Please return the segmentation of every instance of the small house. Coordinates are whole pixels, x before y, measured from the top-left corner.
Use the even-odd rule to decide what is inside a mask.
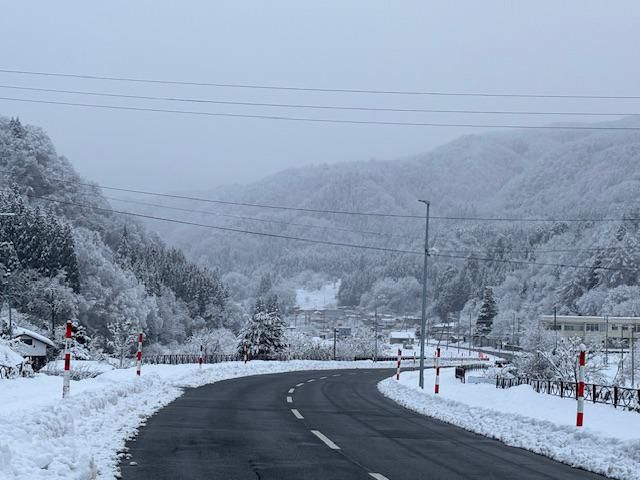
[[[30,360],[35,370],[36,369],[41,367],[46,363],[47,351],[48,348],[55,348],[55,344],[49,339],[42,335],[22,327],[14,327],[13,330],[14,338],[21,342],[19,353]]]
[[[391,331],[389,338],[389,343],[392,344],[413,345],[416,337],[415,332],[411,331]]]

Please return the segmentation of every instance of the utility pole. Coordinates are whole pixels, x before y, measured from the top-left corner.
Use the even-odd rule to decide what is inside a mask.
[[[428,259],[429,255],[429,226],[430,202],[425,200],[417,200],[426,205],[425,230],[424,262],[423,269],[422,302],[421,335],[420,342],[420,356],[419,379],[419,385],[421,389],[424,389],[424,377],[425,337],[427,337],[426,326],[426,306],[427,284]]]
[[[634,325],[631,326],[631,343],[630,347],[631,351],[631,388],[635,388],[635,358],[634,337],[634,333],[636,326],[635,322],[634,321]]]
[[[557,307],[554,306],[554,328],[555,340],[555,344],[553,354],[555,355],[557,351],[558,336],[557,323]]]
[[[333,352],[333,356],[334,362],[336,359],[336,349],[337,335],[338,329],[334,327]]]
[[[374,299],[374,334],[375,338],[374,339],[375,343],[374,352],[374,362],[377,362],[378,352],[378,321],[377,312],[378,300],[378,296],[376,295]]]
[[[608,340],[609,326],[608,315],[605,315],[605,362],[608,367]]]
[[[7,289],[10,290],[7,296],[7,302],[9,309],[9,322],[8,333],[10,338],[14,337],[13,336],[12,314],[11,297],[10,278],[11,272],[9,268],[5,274],[5,277],[7,281]],[[0,217],[15,217],[17,213],[13,212],[0,212]],[[11,244],[13,242],[8,242]]]

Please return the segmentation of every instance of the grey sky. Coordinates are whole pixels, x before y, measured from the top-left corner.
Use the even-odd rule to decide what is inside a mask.
[[[108,2],[3,2],[0,22],[5,44],[0,53],[0,68],[180,80],[382,89],[552,93],[639,94],[640,3],[636,1],[544,1],[526,2],[490,1],[447,2],[405,1],[233,1],[223,2],[112,1]],[[458,135],[477,129],[333,125],[100,110],[46,105],[32,105],[0,100],[0,112],[46,128],[62,154],[67,155],[82,174],[101,183],[173,190],[197,190],[224,183],[244,183],[285,168],[307,164],[396,157],[423,152]],[[640,111],[640,101],[587,101],[475,99],[301,93],[197,87],[161,86],[0,74],[0,84],[245,101],[437,108]],[[0,88],[2,96],[165,108],[320,117],[411,121],[540,124],[562,119],[484,115],[416,114],[322,112],[227,106],[200,106],[13,91]]]

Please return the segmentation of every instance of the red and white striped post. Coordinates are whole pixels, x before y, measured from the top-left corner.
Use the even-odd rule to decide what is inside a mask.
[[[436,349],[435,366],[436,373],[435,378],[435,394],[439,394],[439,380],[440,368],[439,364],[440,356],[440,349],[439,347]]]
[[[397,367],[396,380],[398,380],[399,382],[401,367],[402,353],[401,349],[398,349],[397,363]]]
[[[580,349],[579,357],[578,380],[577,405],[577,412],[576,427],[583,427],[584,405],[584,389],[586,356],[585,351],[586,348],[584,344],[580,344]]]
[[[64,362],[63,385],[63,398],[67,398],[69,394],[70,386],[70,365],[71,353],[70,353],[72,333],[72,325],[71,320],[68,320],[66,324],[65,338],[64,349]]]
[[[199,361],[199,366],[200,370],[202,368],[203,360],[203,345],[200,345],[200,353],[198,361]]]
[[[143,334],[141,331],[138,336],[137,350],[136,357],[136,375],[139,376],[141,375],[142,356],[142,352]]]

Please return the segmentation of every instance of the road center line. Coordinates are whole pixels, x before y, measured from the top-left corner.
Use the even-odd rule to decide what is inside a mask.
[[[292,397],[291,396],[287,396],[286,399],[287,403],[292,403],[293,401]]]
[[[307,380],[307,383],[313,382],[316,380],[314,379],[311,379]]]
[[[294,416],[298,419],[304,419],[304,418],[297,409],[291,409],[292,412]]]
[[[322,441],[330,448],[335,450],[339,450],[341,448],[338,446],[328,438],[319,431],[315,430],[311,430],[312,433]]]
[[[338,377],[342,375],[340,374],[334,374],[331,376],[336,377]]]
[[[289,394],[293,394],[295,390],[295,388],[290,388],[288,392]]]
[[[369,473],[370,476],[377,480],[389,480],[387,477],[381,474],[377,473]]]
[[[296,387],[300,387],[304,385],[304,382],[300,383],[299,382],[296,386]]]
[[[323,380],[329,378],[325,376],[324,377],[320,377],[320,380]]]

